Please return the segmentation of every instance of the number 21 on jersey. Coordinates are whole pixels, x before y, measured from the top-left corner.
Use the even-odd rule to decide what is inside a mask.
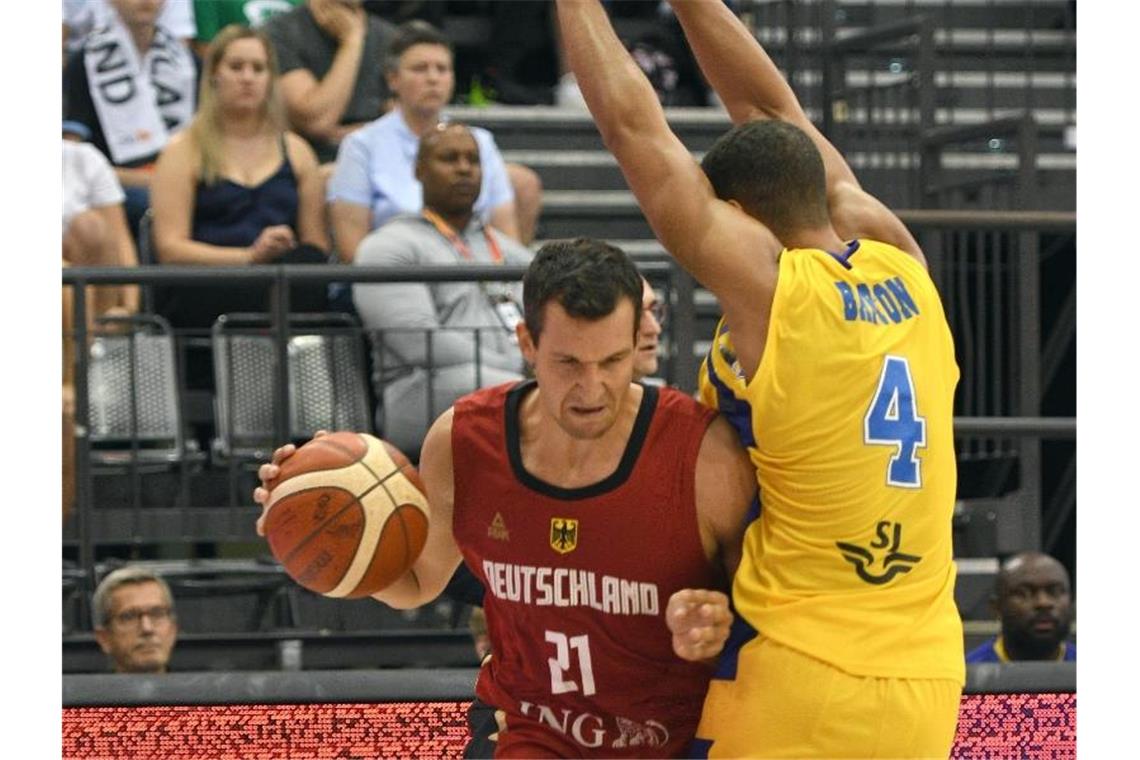
[[[896,450],[889,460],[886,475],[887,484],[896,487],[921,488],[921,463],[916,453],[917,449],[926,445],[926,420],[918,414],[914,384],[908,360],[902,357],[887,355],[884,360],[877,389],[864,418],[864,443],[868,445],[892,446]]]
[[[579,691],[586,697],[596,693],[589,647],[588,635],[581,635],[568,637],[565,633],[547,630],[544,639],[555,646],[556,653],[555,657],[547,658],[551,676],[551,694],[560,694]],[[581,684],[567,676],[576,668]],[[576,653],[576,663],[571,662],[571,650]]]

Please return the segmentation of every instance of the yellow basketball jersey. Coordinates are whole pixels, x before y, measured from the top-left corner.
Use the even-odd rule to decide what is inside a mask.
[[[700,372],[701,399],[733,422],[757,469],[762,511],[745,534],[744,557],[733,583],[733,602],[739,614],[765,636],[859,676],[964,679],[963,629],[953,596],[952,517],[957,475],[952,431],[953,397],[959,375],[951,336],[936,288],[925,269],[907,253],[887,244],[860,239],[843,256],[809,248],[782,252],[767,341],[758,371],[749,383],[742,375],[723,319]]]

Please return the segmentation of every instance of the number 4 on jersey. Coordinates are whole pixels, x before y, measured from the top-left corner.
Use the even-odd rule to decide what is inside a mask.
[[[896,487],[921,488],[921,463],[916,454],[916,449],[926,445],[926,420],[917,413],[914,384],[907,359],[889,355],[885,357],[877,390],[864,419],[864,443],[871,445],[893,446],[897,450],[890,459],[887,470],[887,484]]]

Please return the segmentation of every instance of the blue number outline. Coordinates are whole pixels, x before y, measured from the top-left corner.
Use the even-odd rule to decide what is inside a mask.
[[[921,461],[917,456],[917,449],[926,447],[926,419],[918,414],[918,404],[909,363],[905,357],[885,355],[878,385],[864,418],[864,444],[869,445],[893,446],[896,450],[889,460],[886,476],[887,485],[904,488],[922,488]],[[899,434],[899,427],[914,429]],[[883,425],[890,427],[883,431]],[[877,429],[872,433],[872,425]]]

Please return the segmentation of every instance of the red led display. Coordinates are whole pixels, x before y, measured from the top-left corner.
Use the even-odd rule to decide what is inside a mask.
[[[67,708],[63,709],[63,758],[91,760],[151,759],[160,760],[287,760],[371,758],[460,758],[467,738],[466,703],[442,702],[369,704],[261,705]],[[968,695],[963,698],[953,758],[983,758],[1006,757],[1054,759],[1075,757],[1075,694],[1004,694],[1000,695]]]

